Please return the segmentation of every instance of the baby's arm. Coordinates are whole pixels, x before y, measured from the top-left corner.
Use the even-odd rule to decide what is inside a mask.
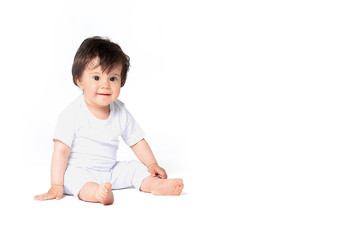
[[[52,158],[51,169],[51,187],[50,189],[47,193],[43,194],[34,196],[36,200],[44,200],[57,199],[61,199],[63,192],[64,178],[64,174],[66,169],[68,157],[70,153],[70,147],[69,147],[62,142],[58,140],[54,140],[54,150]]]
[[[162,179],[166,179],[167,175],[164,169],[159,166],[156,160],[150,147],[145,139],[142,139],[142,140],[135,144],[136,145],[131,146],[131,148],[140,161],[147,167],[152,176],[161,175]]]

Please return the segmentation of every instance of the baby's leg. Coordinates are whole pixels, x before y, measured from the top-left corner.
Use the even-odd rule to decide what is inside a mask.
[[[113,204],[114,200],[113,191],[112,193],[111,187],[111,183],[107,182],[100,185],[96,183],[92,182],[88,182],[82,187],[78,195],[81,200],[89,202],[99,202],[103,204],[104,205],[108,205]]]
[[[150,176],[146,178],[145,178],[142,183],[140,189],[142,191],[151,193],[155,195],[180,195],[184,187],[184,185],[182,179],[161,179],[157,177],[154,177]]]

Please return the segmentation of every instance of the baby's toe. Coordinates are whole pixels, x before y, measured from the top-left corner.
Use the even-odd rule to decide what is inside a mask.
[[[109,192],[110,191],[112,186],[111,183],[107,182],[104,184],[104,186],[106,190],[106,192]]]

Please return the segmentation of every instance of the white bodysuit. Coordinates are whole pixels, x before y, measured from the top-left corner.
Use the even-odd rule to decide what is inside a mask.
[[[150,175],[144,165],[140,161],[120,162],[116,162],[116,155],[119,144],[119,137],[121,136],[125,143],[130,146],[135,144],[144,138],[145,134],[128,111],[126,109],[124,104],[118,100],[110,104],[110,114],[108,120],[101,120],[97,118],[91,113],[86,104],[83,93],[65,109],[59,116],[53,139],[59,140],[71,148],[67,167],[64,178],[64,189],[65,193],[77,196],[82,186],[88,182],[95,182],[99,184],[106,182],[111,182],[114,189],[129,187],[133,186],[139,188],[143,179]]]

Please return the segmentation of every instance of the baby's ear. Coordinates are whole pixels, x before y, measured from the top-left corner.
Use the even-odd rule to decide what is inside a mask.
[[[81,78],[76,77],[76,82],[78,87],[83,90],[83,84],[81,80],[79,79]]]

